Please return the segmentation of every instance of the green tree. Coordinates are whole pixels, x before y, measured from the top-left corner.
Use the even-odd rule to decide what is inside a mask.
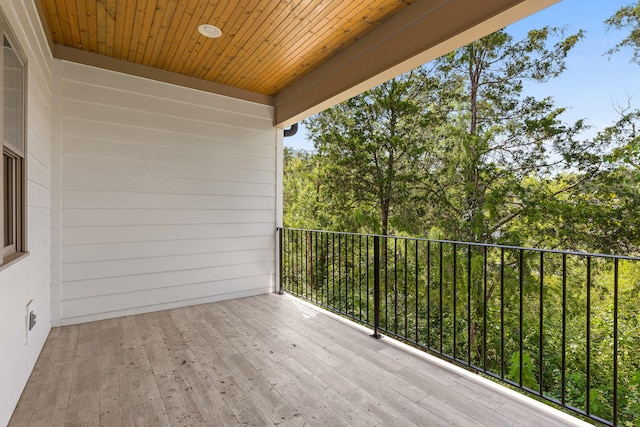
[[[285,147],[284,154],[283,191],[283,218],[285,226],[293,228],[307,228],[318,229],[327,226],[321,218],[325,210],[322,205],[319,192],[317,176],[313,154],[302,150],[296,151]]]
[[[505,31],[499,31],[444,56],[436,61],[436,70],[439,74],[439,79],[452,89],[446,96],[453,100],[454,107],[447,111],[447,120],[438,133],[439,139],[430,141],[430,159],[425,165],[425,178],[418,194],[425,194],[440,225],[450,238],[486,243],[508,236],[507,225],[515,218],[540,205],[542,194],[534,186],[562,167],[571,167],[576,149],[575,135],[584,128],[581,120],[570,127],[561,122],[562,108],[555,107],[551,98],[537,99],[523,94],[525,83],[540,83],[559,75],[565,69],[565,57],[582,37],[582,32],[564,38],[560,30],[549,28],[530,31],[525,39],[517,42]]]
[[[632,61],[640,64],[640,0],[636,4],[632,3],[617,10],[614,15],[605,20],[605,24],[610,28],[620,30],[629,30],[629,34],[615,46],[607,52],[609,56],[625,47],[630,47],[634,50]]]
[[[620,119],[615,125],[606,129],[601,133],[601,137],[617,141],[619,145],[608,159],[613,162],[622,162],[632,166],[637,171],[640,166],[640,110],[631,108],[630,98],[626,107],[619,107]],[[632,3],[617,10],[615,14],[605,20],[605,24],[610,28],[621,30],[628,29],[629,33],[623,40],[607,52],[610,55],[619,51],[624,47],[630,47],[634,50],[632,61],[640,64],[640,0],[636,4]]]
[[[347,198],[340,206],[352,208],[351,214],[358,211],[364,230],[389,235],[393,213],[397,206],[407,201],[410,190],[421,179],[416,172],[421,153],[425,151],[422,131],[431,116],[422,102],[427,85],[433,84],[420,69],[386,82],[337,106],[330,108],[307,120],[306,124],[318,153],[319,160],[322,164],[322,175],[323,185],[331,198]],[[346,200],[351,201],[351,206],[346,206]]]

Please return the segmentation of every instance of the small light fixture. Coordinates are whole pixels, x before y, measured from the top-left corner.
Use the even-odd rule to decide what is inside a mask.
[[[221,36],[222,35],[222,31],[217,27],[213,25],[209,24],[203,24],[198,27],[198,31],[204,36],[210,38],[217,38]]]

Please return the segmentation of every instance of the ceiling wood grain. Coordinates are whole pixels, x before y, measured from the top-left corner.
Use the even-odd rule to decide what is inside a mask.
[[[325,61],[350,45],[413,2],[415,0],[289,0],[283,1],[259,0],[40,0],[53,43],[189,76],[270,96],[274,96]],[[224,34],[219,39],[208,39],[198,34],[197,27],[205,22],[218,26]]]

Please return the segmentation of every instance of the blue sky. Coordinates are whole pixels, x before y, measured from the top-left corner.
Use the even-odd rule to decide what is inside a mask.
[[[566,28],[569,34],[582,29],[586,31],[585,37],[570,53],[566,63],[568,67],[561,76],[543,84],[537,84],[526,88],[527,93],[538,97],[553,96],[556,106],[568,108],[563,117],[564,121],[571,123],[583,117],[593,127],[584,137],[592,136],[597,130],[616,122],[618,115],[613,106],[617,104],[626,104],[629,96],[633,107],[640,107],[640,65],[629,62],[632,55],[631,50],[624,50],[610,57],[604,53],[621,40],[626,33],[607,29],[603,22],[621,7],[630,4],[636,0],[565,0],[508,27],[508,31],[517,39],[521,39],[528,30],[548,25]],[[285,146],[297,149],[313,149],[313,144],[307,140],[306,130],[302,126],[296,136],[284,139]]]

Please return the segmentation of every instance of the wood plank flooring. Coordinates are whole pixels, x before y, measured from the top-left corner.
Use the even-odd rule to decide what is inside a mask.
[[[431,361],[390,343],[389,339],[376,340],[369,337],[367,331],[339,320],[291,297],[271,294],[96,322],[53,329],[10,422],[10,426],[304,426],[444,426],[540,426],[581,425],[578,420],[538,406],[468,374],[437,361]]]

